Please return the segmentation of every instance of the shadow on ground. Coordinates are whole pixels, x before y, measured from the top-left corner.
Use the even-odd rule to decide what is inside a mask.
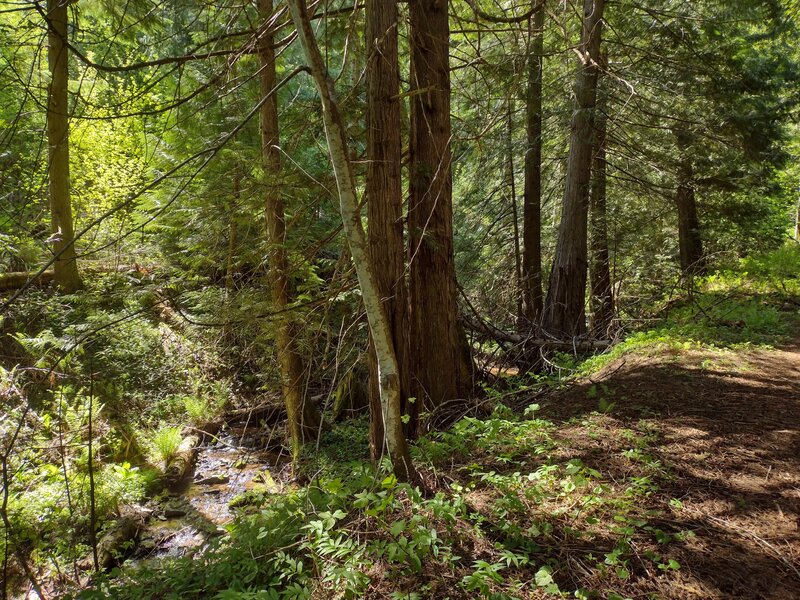
[[[674,530],[692,530],[696,536],[669,550],[682,567],[666,576],[647,572],[633,573],[632,591],[659,598],[800,598],[800,346],[771,351],[689,353],[675,356],[635,357],[611,365],[591,380],[553,394],[542,403],[544,416],[566,422],[558,434],[573,456],[613,478],[624,478],[625,461],[617,461],[620,430],[654,431],[646,451],[666,467],[657,492],[648,498],[648,508],[667,510],[664,525]],[[573,573],[573,582],[580,583],[580,573]],[[601,408],[602,416],[589,417]]]

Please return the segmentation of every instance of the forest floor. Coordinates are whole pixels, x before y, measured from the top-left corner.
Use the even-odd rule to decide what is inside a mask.
[[[345,457],[352,454],[357,425],[349,425],[323,444],[345,452],[331,463],[338,476],[249,498],[262,503],[247,526],[232,528],[219,551],[207,546],[194,517],[201,512],[215,527],[228,520],[229,482],[209,487],[201,478],[231,474],[230,460],[205,463],[202,452],[219,453],[222,448],[201,450],[194,490],[171,500],[177,518],[150,526],[133,560],[123,565],[123,577],[108,590],[111,598],[213,597],[212,590],[241,589],[232,571],[252,572],[253,589],[277,585],[278,598],[456,599],[575,598],[581,600],[796,599],[800,585],[800,338],[778,348],[657,343],[622,353],[598,371],[532,396],[525,392],[512,403],[526,415],[500,406],[489,419],[467,419],[415,445],[424,479],[437,496],[425,500],[387,478],[376,488],[366,464],[360,472]],[[271,556],[285,548],[296,548],[293,560],[304,561],[303,573],[253,557]],[[394,545],[407,549],[409,561],[387,554]],[[147,556],[158,571],[131,569]],[[244,475],[262,472],[254,456]]]
[[[652,432],[645,451],[665,467],[656,492],[644,500],[646,508],[668,517],[660,522],[676,530],[689,530],[695,534],[669,549],[669,556],[681,566],[662,576],[644,560],[644,572],[633,572],[627,584],[617,591],[631,597],[686,598],[755,598],[788,599],[800,597],[800,338],[779,349],[669,351],[648,356],[626,355],[590,378],[548,396],[542,407],[543,416],[563,423],[556,435],[566,452],[613,479],[625,480],[629,463],[618,460],[621,450],[631,445],[626,432],[633,428]],[[579,566],[571,572],[574,584],[589,584]]]

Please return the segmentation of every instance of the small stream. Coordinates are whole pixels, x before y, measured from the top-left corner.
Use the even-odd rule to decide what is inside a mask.
[[[189,475],[171,491],[151,500],[145,507],[152,513],[140,533],[136,549],[125,565],[133,565],[144,560],[191,555],[202,552],[213,538],[227,533],[225,527],[235,518],[229,502],[249,491],[275,493],[285,488],[289,475],[289,456],[284,452],[267,449],[270,441],[260,428],[229,427],[225,425],[215,437],[209,436],[198,448],[194,466]]]

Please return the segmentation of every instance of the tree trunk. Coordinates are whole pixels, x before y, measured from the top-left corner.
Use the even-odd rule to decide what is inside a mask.
[[[234,338],[232,325],[230,321],[231,304],[233,300],[235,283],[234,263],[238,239],[236,213],[240,199],[241,191],[241,169],[236,165],[233,172],[233,196],[232,201],[227,208],[229,221],[228,228],[228,244],[225,267],[225,288],[224,315],[222,337],[226,342],[233,342]]]
[[[543,3],[534,13],[530,25],[531,40],[528,55],[528,84],[526,98],[526,130],[527,144],[524,168],[523,245],[522,269],[523,275],[523,287],[522,298],[523,310],[520,321],[521,328],[534,329],[539,320],[543,306],[541,246],[541,174],[542,152],[542,86],[543,64],[543,31],[545,11]]]
[[[678,214],[678,224],[680,259],[680,264],[682,272],[685,276],[702,274],[705,268],[704,258],[694,188],[691,181],[692,175],[691,164],[685,163],[681,167],[681,174],[675,198]]]
[[[277,325],[276,350],[281,380],[283,399],[286,407],[289,435],[291,439],[293,455],[296,459],[304,442],[315,438],[320,422],[320,418],[312,403],[306,400],[303,377],[304,370],[302,358],[298,350],[299,325],[291,312],[285,313],[290,298],[289,267],[285,245],[286,231],[284,207],[280,194],[280,178],[279,127],[277,105],[277,94],[272,93],[261,109],[261,126],[262,150],[266,183],[265,208],[270,283],[275,312],[284,313]],[[274,45],[274,36],[271,32],[263,35],[259,42],[259,52],[261,71],[260,81],[262,97],[269,95],[277,85]],[[260,17],[265,22],[271,17],[273,9],[272,0],[259,0]]]
[[[66,292],[74,292],[83,286],[78,272],[74,244],[74,231],[70,199],[69,166],[68,67],[67,27],[69,2],[65,0],[47,0],[48,33],[48,61],[51,78],[49,87],[47,115],[48,155],[48,188],[51,211],[53,251],[57,258],[54,264],[54,281],[59,288]]]
[[[795,214],[795,221],[794,234],[793,239],[798,242],[800,242],[800,197],[799,197],[796,205]]]
[[[356,186],[347,147],[347,133],[344,127],[335,94],[333,82],[325,66],[308,17],[304,0],[289,0],[288,3],[301,45],[320,96],[328,148],[337,183],[344,231],[357,273],[377,359],[382,413],[387,447],[395,475],[401,481],[414,481],[418,479],[411,460],[401,421],[401,384],[389,321],[384,311],[377,282],[370,259],[366,237],[362,224],[356,192]]]
[[[389,324],[400,373],[401,411],[405,412],[408,395],[408,314],[404,259],[405,253],[403,234],[401,159],[402,155],[398,42],[398,13],[396,0],[366,0],[366,45],[368,60],[366,71],[367,93],[367,158],[366,191],[368,215],[368,238],[370,257],[378,289]],[[370,341],[370,383],[369,396],[371,423],[370,436],[373,459],[379,459],[384,447],[384,426],[381,416],[377,357]]]
[[[794,240],[800,242],[800,196],[798,199],[796,206],[795,215]]]
[[[514,126],[513,118],[514,110],[514,99],[509,97],[507,107],[506,140],[507,162],[507,183],[512,214],[514,262],[516,313],[519,317],[523,314],[522,301],[523,292],[522,277],[522,260],[520,248],[519,215],[517,203],[517,197],[515,176],[513,138]]]
[[[420,433],[419,413],[421,409],[431,412],[444,400],[467,397],[472,386],[472,368],[470,351],[464,330],[458,319],[457,294],[453,245],[449,49],[448,0],[411,0],[410,6],[412,61],[411,133],[409,148],[409,182],[410,192],[408,216],[410,276],[411,334],[413,365],[412,391],[417,400],[413,405],[411,435]]]
[[[543,329],[551,334],[570,337],[586,333],[585,310],[587,267],[587,227],[594,128],[594,118],[604,0],[584,0],[584,9],[581,42],[578,49],[580,61],[575,88],[575,106],[572,118],[569,159],[567,164],[565,190],[555,256],[550,276],[542,323]]]
[[[601,82],[599,89],[595,123],[596,145],[593,162],[590,204],[590,281],[591,333],[594,338],[610,338],[610,328],[614,317],[613,296],[610,271],[607,227],[606,174],[607,169],[606,154],[607,137],[606,133],[607,119],[606,114],[607,98]]]
[[[238,235],[236,213],[241,195],[241,170],[235,165],[233,175],[233,198],[229,207],[228,242],[225,271],[226,307],[229,301],[229,296],[233,293],[234,285],[234,263],[238,241],[237,237]]]

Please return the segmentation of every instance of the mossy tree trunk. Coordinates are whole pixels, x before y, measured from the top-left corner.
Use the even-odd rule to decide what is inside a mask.
[[[78,272],[74,239],[74,230],[70,197],[68,85],[69,80],[67,35],[68,11],[69,0],[47,0],[48,39],[48,61],[51,78],[48,90],[47,121],[48,153],[48,190],[51,213],[53,251],[56,257],[54,264],[54,282],[62,290],[70,293],[82,288],[82,283]]]
[[[320,417],[313,404],[306,398],[304,382],[304,365],[298,346],[300,327],[294,314],[286,310],[290,303],[291,296],[288,258],[286,248],[286,234],[285,211],[281,195],[281,172],[279,128],[277,94],[273,92],[277,84],[274,35],[269,28],[259,41],[261,97],[268,97],[261,109],[261,132],[265,187],[265,211],[268,253],[269,281],[272,293],[273,309],[278,314],[275,342],[283,399],[287,413],[288,431],[292,446],[293,455],[296,459],[304,442],[314,439],[320,424]],[[265,22],[273,15],[273,0],[258,0],[260,18]]]

